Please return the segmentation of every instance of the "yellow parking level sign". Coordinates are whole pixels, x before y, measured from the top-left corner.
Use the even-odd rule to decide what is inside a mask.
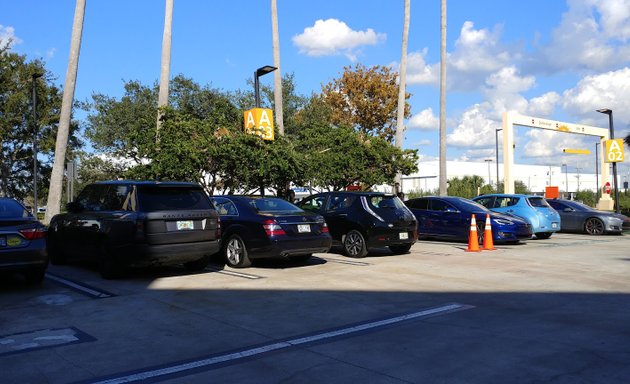
[[[257,135],[266,140],[274,140],[274,133],[273,114],[271,109],[259,108],[254,108],[244,112],[244,121],[245,131],[248,133]]]
[[[624,161],[624,152],[623,139],[611,139],[605,141],[605,157],[604,161],[607,163],[622,162]]]

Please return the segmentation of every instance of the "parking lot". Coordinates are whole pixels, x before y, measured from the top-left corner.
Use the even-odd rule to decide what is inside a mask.
[[[621,383],[630,381],[630,236],[596,236],[556,233],[548,240],[529,240],[525,244],[498,246],[496,251],[465,252],[466,244],[422,240],[414,245],[409,254],[395,256],[384,250],[378,250],[361,259],[346,258],[339,253],[316,254],[307,264],[283,260],[263,260],[246,269],[233,269],[217,264],[196,275],[176,267],[136,271],[122,280],[105,280],[89,265],[51,266],[42,286],[32,287],[15,277],[4,276],[0,285],[0,370],[3,383],[116,383],[140,381],[178,383],[350,383]]]

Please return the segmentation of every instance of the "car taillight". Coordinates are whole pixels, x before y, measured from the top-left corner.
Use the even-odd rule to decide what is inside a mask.
[[[322,226],[322,228],[321,232],[324,233],[329,233],[329,229],[327,225],[328,224],[324,222]]]
[[[24,237],[28,240],[34,240],[46,237],[46,229],[44,228],[32,228],[30,229],[26,229],[18,231],[22,234],[23,238]]]
[[[287,234],[285,232],[278,223],[274,220],[267,220],[263,222],[263,227],[268,237],[279,235],[283,235]]]
[[[217,217],[216,235],[216,237],[218,240],[221,236],[221,221],[219,217]]]

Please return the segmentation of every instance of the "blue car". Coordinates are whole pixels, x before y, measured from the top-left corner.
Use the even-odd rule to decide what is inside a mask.
[[[488,194],[471,199],[493,211],[516,216],[522,218],[531,224],[533,232],[538,239],[548,239],[555,232],[561,230],[561,218],[558,212],[548,204],[545,198],[541,196],[518,194]]]
[[[244,268],[250,266],[253,258],[272,258],[279,257],[303,261],[309,259],[313,253],[327,253],[332,245],[332,239],[323,216],[315,213],[305,211],[289,202],[275,197],[245,196],[225,195],[210,197],[221,218],[222,242],[221,253],[228,265],[235,268]]]
[[[47,240],[47,231],[45,226],[20,203],[12,198],[0,198],[0,272],[17,272],[22,273],[28,283],[42,283],[49,260],[46,248]]]
[[[493,212],[481,205],[465,198],[449,196],[426,196],[408,200],[405,203],[415,216],[418,222],[418,238],[436,238],[454,241],[469,241],[471,216],[475,213],[476,219],[479,244],[483,243],[486,216],[490,216],[494,243],[515,243],[532,237],[532,227],[525,221],[517,217]]]

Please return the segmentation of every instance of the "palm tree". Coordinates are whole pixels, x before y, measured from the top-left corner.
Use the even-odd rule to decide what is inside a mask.
[[[60,120],[56,140],[54,161],[51,175],[47,205],[44,222],[49,223],[52,216],[60,212],[61,198],[62,194],[64,166],[69,134],[72,108],[78,68],[78,64],[82,35],[85,10],[86,0],[76,0],[75,12],[72,31],[70,52],[60,114]]]
[[[172,30],[173,0],[166,0],[165,16],[162,47],[161,70],[159,90],[158,101],[158,108],[156,132],[156,142],[159,142],[159,133],[161,125],[161,120],[162,114],[159,108],[167,105],[168,103],[169,88],[170,66],[171,52]]]
[[[440,139],[439,160],[439,196],[447,196],[446,151],[446,31],[446,0],[441,0],[441,43],[440,66],[440,120],[439,135]]]
[[[280,57],[279,34],[278,29],[277,6],[277,0],[271,0],[272,26],[273,55],[274,65],[277,69],[274,72],[274,89],[275,119],[279,134],[284,136],[283,113],[282,77],[282,75],[280,68]]]
[[[407,60],[408,33],[409,29],[410,11],[410,0],[404,0],[404,19],[402,41],[402,47],[399,80],[399,93],[398,98],[397,121],[396,136],[395,143],[398,148],[402,148],[404,137],[405,126],[404,125],[405,108],[406,100],[406,82]],[[396,181],[400,187],[402,185],[402,174],[397,174]],[[395,191],[395,193],[401,192],[403,191]]]

